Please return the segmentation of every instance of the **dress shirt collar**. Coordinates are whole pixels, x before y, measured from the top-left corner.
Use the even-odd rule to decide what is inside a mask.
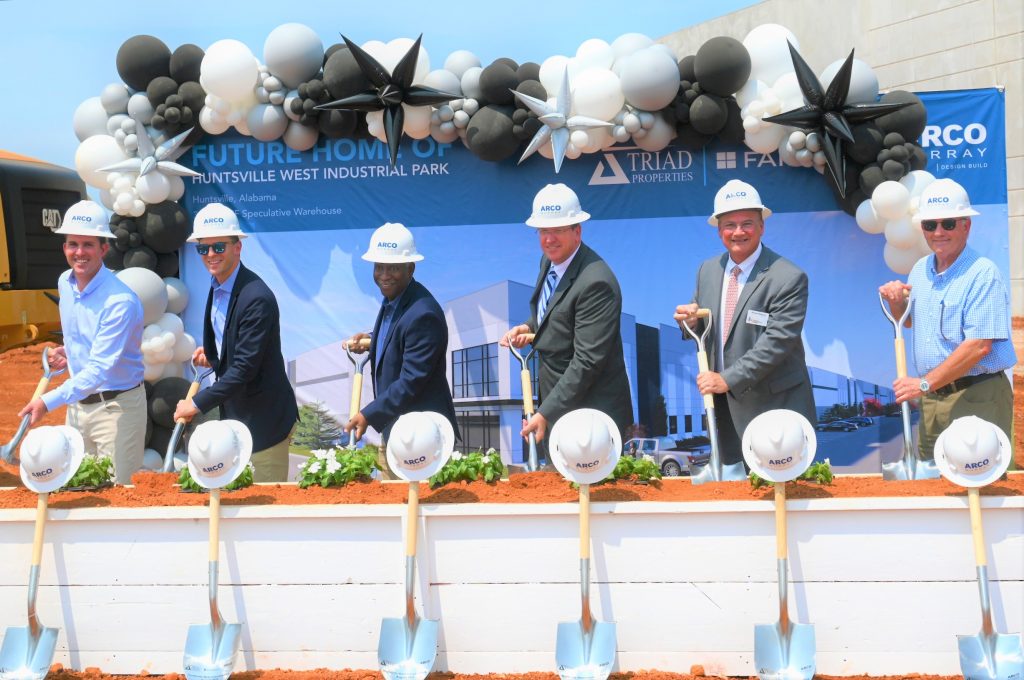
[[[235,268],[235,269],[223,283],[219,283],[215,277],[211,275],[211,286],[215,292],[224,292],[230,294],[232,290],[238,275],[241,268],[241,262]]]
[[[569,257],[559,264],[551,263],[551,268],[553,268],[556,273],[559,282],[560,282],[568,268],[580,249],[579,245]]]
[[[69,277],[69,282],[75,295],[80,298],[89,295],[99,288],[113,273],[102,264],[99,269],[83,290],[79,290],[78,284],[73,269]]]
[[[741,270],[739,278],[745,280],[748,278],[756,262],[763,252],[763,244],[759,243],[757,249],[747,258],[743,261],[739,263],[734,262],[730,256],[726,265],[726,275],[730,274],[733,268],[738,265]]]

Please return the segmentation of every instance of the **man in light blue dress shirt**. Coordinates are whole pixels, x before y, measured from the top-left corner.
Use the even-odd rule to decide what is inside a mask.
[[[1011,337],[1010,300],[1003,278],[995,264],[967,246],[972,216],[980,214],[972,208],[965,189],[951,179],[942,179],[933,182],[921,193],[918,217],[926,240],[933,253],[916,262],[905,283],[893,280],[878,289],[898,319],[907,308],[907,293],[911,291],[914,361],[917,375],[897,379],[893,384],[897,402],[921,398],[919,449],[923,458],[932,459],[935,440],[956,418],[973,415],[998,425],[1011,439],[1013,399],[1012,390],[1005,371],[1017,363]]]
[[[144,371],[141,349],[143,322],[142,305],[134,292],[103,265],[103,258],[109,249],[107,239],[112,238],[104,208],[91,201],[81,201],[67,210],[61,227],[54,232],[64,237],[63,249],[70,269],[61,275],[58,282],[60,314],[64,345],[49,351],[49,363],[57,370],[67,367],[71,377],[59,387],[30,402],[19,413],[19,417],[29,413],[33,426],[47,412],[66,405],[68,409],[66,423],[81,431],[87,454],[109,456],[114,464],[117,484],[129,484],[131,475],[142,467],[147,415],[146,393],[142,386]]]

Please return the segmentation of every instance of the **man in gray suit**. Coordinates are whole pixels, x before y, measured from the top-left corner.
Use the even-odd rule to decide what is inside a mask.
[[[701,393],[714,395],[723,464],[742,462],[741,436],[753,417],[771,409],[791,409],[816,422],[816,411],[801,338],[808,298],[808,280],[806,274],[793,263],[761,244],[765,220],[770,214],[752,185],[732,179],[718,191],[710,224],[716,226],[727,253],[704,261],[698,272],[693,303],[677,306],[674,317],[679,324],[703,324],[694,316],[700,307],[712,310],[714,347],[708,349],[711,369],[698,375],[697,386]]]
[[[622,297],[617,280],[602,258],[582,242],[582,223],[591,217],[581,207],[576,193],[564,184],[548,184],[535,196],[532,216],[525,223],[537,229],[543,254],[535,290],[531,298],[531,320],[510,329],[500,342],[502,346],[522,347],[527,343],[526,334],[536,333],[533,343],[539,357],[539,408],[523,428],[522,437],[534,432],[538,441],[542,440],[549,426],[568,411],[580,408],[593,408],[608,414],[622,430],[633,422],[633,413],[620,333]]]

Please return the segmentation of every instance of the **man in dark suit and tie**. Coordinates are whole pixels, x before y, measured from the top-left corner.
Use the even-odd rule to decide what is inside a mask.
[[[710,370],[697,375],[697,386],[701,393],[714,395],[723,465],[742,462],[741,437],[753,417],[772,409],[791,409],[804,415],[812,424],[816,422],[816,411],[801,336],[808,301],[808,280],[806,274],[793,263],[763,245],[764,221],[771,213],[754,187],[738,180],[730,180],[718,191],[709,224],[716,226],[727,253],[704,261],[699,269],[693,303],[677,306],[674,316],[678,324],[703,324],[694,317],[699,307],[712,310],[714,346],[709,353]]]
[[[216,377],[214,384],[198,393],[192,400],[179,402],[173,417],[190,419],[200,412],[206,413],[219,406],[222,418],[242,421],[253,436],[254,482],[286,481],[289,444],[298,416],[295,396],[286,374],[280,339],[280,315],[275,296],[263,280],[240,262],[243,234],[233,211],[221,204],[209,204],[196,214],[193,232],[188,241],[193,242],[212,278],[204,316],[203,345],[195,350],[193,361],[197,366],[213,367]]]
[[[412,233],[400,223],[387,223],[376,230],[362,259],[374,263],[374,280],[384,297],[372,334],[359,333],[349,338],[348,345],[353,353],[366,351],[359,348],[359,341],[370,336],[370,364],[375,398],[346,423],[344,430],[349,433],[354,427],[358,439],[370,425],[382,434],[386,445],[391,428],[400,415],[417,411],[434,411],[448,418],[458,436],[458,430],[451,392],[446,375],[448,334],[447,323],[440,305],[428,290],[413,278],[415,263],[424,260],[416,249]],[[394,478],[388,467],[383,445],[378,458],[386,478]]]
[[[526,334],[535,333],[533,344],[539,356],[539,407],[521,431],[525,438],[532,431],[538,441],[542,440],[548,428],[568,411],[580,408],[592,408],[608,414],[622,431],[634,422],[631,395],[625,366],[620,330],[622,298],[617,280],[605,261],[582,241],[582,223],[591,217],[582,210],[577,194],[564,184],[549,184],[535,196],[532,216],[525,223],[537,229],[542,253],[539,275],[531,301],[531,319],[511,329],[499,342],[503,346],[523,347],[527,342]]]

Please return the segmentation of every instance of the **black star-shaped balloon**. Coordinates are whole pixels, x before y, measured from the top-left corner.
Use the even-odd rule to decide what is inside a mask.
[[[806,131],[817,131],[822,141],[822,147],[830,175],[842,198],[846,196],[845,158],[842,146],[843,142],[854,143],[850,125],[869,121],[908,106],[910,102],[879,104],[846,104],[853,65],[854,52],[853,49],[825,91],[817,77],[792,44],[788,43],[796,76],[806,103],[803,107],[762,119],[767,122],[796,127]]]
[[[342,36],[363,75],[372,84],[369,89],[351,96],[316,106],[316,110],[346,109],[366,112],[384,110],[384,128],[392,167],[396,164],[400,139],[403,131],[404,114],[403,103],[413,106],[434,105],[460,98],[461,95],[448,93],[429,87],[412,84],[416,68],[422,33],[395,67],[393,73],[389,73],[376,59],[346,37]]]

